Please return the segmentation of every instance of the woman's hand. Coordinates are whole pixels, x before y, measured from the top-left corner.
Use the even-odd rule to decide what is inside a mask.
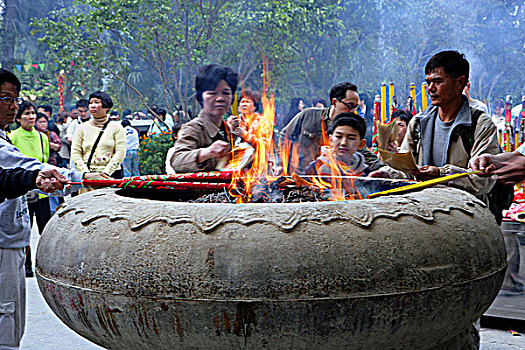
[[[111,180],[112,178],[108,175],[104,173],[92,172],[87,172],[85,173],[84,174],[83,179],[88,180]]]
[[[50,142],[49,141],[49,145],[51,149],[57,152],[60,150],[61,146],[61,144]]]
[[[240,120],[239,116],[233,116],[233,115],[228,118],[227,122],[226,122],[233,134],[240,137],[242,133],[242,130],[240,126]]]
[[[229,144],[226,141],[218,140],[213,143],[209,146],[200,150],[197,162],[201,163],[209,159],[217,159],[221,158],[229,153],[231,149]]]
[[[392,177],[387,171],[383,170],[378,170],[371,172],[368,176],[368,177],[377,178],[390,178]]]

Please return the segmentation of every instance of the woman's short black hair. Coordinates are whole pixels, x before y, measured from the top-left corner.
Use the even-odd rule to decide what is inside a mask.
[[[252,100],[256,111],[258,110],[261,98],[259,93],[250,89],[246,89],[242,91],[241,98],[245,98],[244,97],[248,98]]]
[[[196,96],[197,100],[202,108],[203,104],[202,96],[203,92],[215,89],[221,80],[225,80],[227,84],[228,84],[232,91],[232,102],[238,83],[238,75],[232,68],[218,65],[216,64],[211,64],[201,68],[197,74],[195,82]]]
[[[160,116],[166,117],[167,113],[168,112],[164,109],[159,107],[157,107],[154,109],[152,110],[158,115],[162,115]]]
[[[95,91],[89,95],[89,102],[92,98],[96,98],[100,100],[103,108],[111,109],[113,107],[113,103],[111,97],[106,93],[102,91]]]
[[[361,140],[365,138],[366,130],[366,123],[364,119],[356,114],[352,113],[344,112],[346,113],[341,113],[336,116],[333,121],[331,131],[330,129],[330,134],[332,134],[338,126],[349,126],[355,129],[359,133]]]
[[[17,77],[11,72],[2,68],[0,68],[0,86],[1,86],[5,83],[9,83],[13,84],[16,88],[16,92],[20,92],[21,88],[21,83]]]
[[[503,108],[505,107],[505,101],[501,99],[499,99],[495,101],[494,106],[494,107],[498,107]]]
[[[29,108],[32,107],[36,113],[36,106],[32,103],[28,101],[24,100],[19,106],[18,111],[15,117],[15,123],[20,126],[20,122],[18,121],[21,117],[24,111]]]
[[[57,118],[57,122],[65,122],[70,115],[70,114],[71,113],[67,112],[64,111],[59,113]]]

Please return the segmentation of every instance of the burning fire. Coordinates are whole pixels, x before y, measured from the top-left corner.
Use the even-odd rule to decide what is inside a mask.
[[[363,198],[355,188],[351,173],[344,171],[348,166],[337,159],[334,153],[330,151],[328,133],[323,122],[321,127],[323,136],[322,145],[328,160],[324,165],[330,168],[329,173],[323,173],[316,166],[316,175],[298,175],[294,173],[289,174],[289,169],[297,168],[300,152],[299,145],[294,145],[290,140],[286,139],[282,142],[279,153],[283,170],[281,175],[272,174],[273,160],[275,156],[273,140],[273,133],[275,121],[275,101],[274,96],[268,97],[267,93],[269,84],[265,77],[263,91],[261,95],[261,101],[264,111],[262,115],[257,114],[245,115],[245,123],[250,126],[256,126],[250,128],[255,142],[255,149],[251,166],[247,168],[238,165],[240,157],[235,157],[235,147],[231,159],[235,159],[231,165],[233,169],[231,185],[229,192],[231,196],[235,197],[237,203],[251,202],[254,187],[264,183],[270,184],[280,179],[285,178],[288,184],[319,189],[321,191],[330,191],[328,199],[338,201]],[[266,73],[266,66],[263,60],[263,68]]]
[[[249,202],[252,196],[252,189],[254,185],[260,184],[262,179],[273,181],[277,178],[270,174],[271,163],[274,158],[273,145],[273,133],[275,114],[275,101],[273,96],[269,98],[266,93],[267,89],[267,82],[265,79],[265,87],[262,94],[261,99],[263,107],[263,115],[253,114],[244,116],[247,125],[256,126],[249,129],[253,132],[253,139],[255,143],[255,150],[251,166],[247,169],[240,167],[234,167],[231,185],[230,194],[237,198],[237,203]],[[237,185],[242,183],[242,189]]]

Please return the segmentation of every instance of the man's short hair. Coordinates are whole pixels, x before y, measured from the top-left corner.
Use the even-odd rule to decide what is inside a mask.
[[[452,50],[442,51],[436,54],[430,58],[425,67],[425,74],[430,74],[434,70],[442,67],[444,71],[448,75],[453,78],[457,78],[461,76],[465,76],[468,83],[469,79],[469,71],[470,67],[469,63],[464,54],[459,53],[458,51]]]
[[[81,99],[76,102],[76,106],[77,110],[79,108],[88,108],[89,106],[89,101],[86,99]]]
[[[128,116],[131,116],[132,115],[132,111],[129,109],[124,109],[123,114],[122,112],[122,117],[125,118]]]
[[[45,118],[49,123],[49,118],[46,114],[42,113],[38,113],[37,111],[36,116],[35,122],[42,118]]]
[[[326,108],[328,106],[327,102],[325,102],[327,101],[321,98],[313,98],[312,101],[312,106],[314,107],[319,103],[323,104]]]
[[[131,125],[130,121],[128,119],[124,118],[123,118],[121,122],[122,127],[124,127],[124,128]]]
[[[103,108],[111,109],[113,107],[113,103],[111,97],[106,93],[102,91],[95,91],[89,95],[89,100],[93,99],[91,98],[96,98],[100,100]]]
[[[232,68],[218,65],[216,64],[211,64],[201,68],[197,74],[195,82],[196,96],[197,100],[202,108],[203,104],[202,96],[203,92],[215,89],[220,81],[224,79],[231,89],[233,94],[232,95],[232,102],[238,83],[238,75]]]
[[[43,109],[47,114],[48,112],[51,117],[53,110],[53,108],[49,105],[40,105],[36,108],[39,109]]]
[[[403,121],[408,125],[408,124],[412,117],[412,114],[405,110],[401,110],[401,109],[393,112],[391,116],[391,119],[397,118]]]
[[[360,136],[361,140],[364,139],[366,132],[366,121],[361,117],[354,113],[344,112],[346,113],[341,113],[336,116],[333,121],[331,131],[330,129],[330,134],[334,133],[336,128],[340,126],[349,126],[357,130]]]
[[[21,88],[21,84],[18,78],[11,72],[2,68],[0,68],[0,86],[1,86],[5,83],[10,83],[14,85],[16,89],[17,92],[20,92]]]
[[[346,91],[348,90],[355,91],[357,94],[357,86],[354,84],[350,82],[344,82],[337,84],[331,88],[329,97],[331,102],[333,98],[340,99],[344,99],[346,96]]]
[[[242,98],[246,97],[252,100],[256,111],[258,110],[261,98],[259,93],[250,89],[244,89],[241,94]]]

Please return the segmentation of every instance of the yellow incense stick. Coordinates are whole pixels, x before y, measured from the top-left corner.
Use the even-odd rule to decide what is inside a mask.
[[[232,115],[236,116],[240,115],[238,113],[238,106],[237,95],[238,94],[234,93],[234,98],[233,102],[231,106],[231,109]]]
[[[367,198],[374,198],[380,196],[388,195],[393,194],[399,194],[416,190],[420,190],[426,188],[439,184],[445,183],[469,176],[475,174],[481,173],[481,170],[462,173],[460,173],[438,178],[433,179],[414,184],[409,185],[389,190],[374,193],[370,194]]]
[[[423,81],[421,89],[422,105],[422,110],[425,110],[427,107],[427,93],[428,95],[427,83]]]

